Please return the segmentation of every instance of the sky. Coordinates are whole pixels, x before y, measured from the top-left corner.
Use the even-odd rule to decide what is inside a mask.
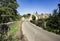
[[[26,14],[29,13],[33,14],[34,13],[37,11],[39,14],[44,13],[52,13],[54,9],[57,9],[58,7],[59,0],[17,0],[17,2],[19,5],[19,7],[17,9],[18,13],[20,13],[20,15]]]

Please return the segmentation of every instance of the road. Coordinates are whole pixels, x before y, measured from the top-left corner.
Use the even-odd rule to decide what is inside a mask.
[[[42,29],[42,28],[39,27],[29,22],[25,21],[24,21],[22,25],[22,30],[24,35],[27,37],[28,41],[60,41],[60,35],[57,35],[55,34]]]

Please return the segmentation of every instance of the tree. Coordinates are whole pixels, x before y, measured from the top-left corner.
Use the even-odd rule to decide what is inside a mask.
[[[29,18],[31,14],[27,13],[29,14],[24,14],[23,17],[25,18]]]
[[[55,10],[55,13],[51,16],[50,16],[48,21],[47,22],[47,28],[49,28],[52,32],[59,33],[60,35],[60,18],[57,12],[57,15]]]
[[[33,14],[32,16],[32,20],[36,20],[36,18]]]
[[[15,0],[0,0],[0,23],[3,22],[1,23],[9,22],[10,21],[18,19],[16,18],[19,17],[17,13],[17,10],[16,10],[18,6],[17,1]]]
[[[57,14],[57,9],[54,9],[53,13],[54,14],[52,15]]]

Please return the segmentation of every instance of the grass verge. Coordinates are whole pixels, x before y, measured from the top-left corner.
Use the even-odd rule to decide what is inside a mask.
[[[12,38],[12,40],[10,39],[12,41],[13,40],[14,41],[18,41],[17,37],[14,37],[16,33],[21,26],[22,22],[20,21],[16,21],[16,22],[12,24],[8,27],[10,27],[9,33],[8,31],[8,36]]]
[[[9,34],[15,34],[18,30],[20,26],[21,22],[19,21],[16,22],[11,25],[10,24],[10,29]]]

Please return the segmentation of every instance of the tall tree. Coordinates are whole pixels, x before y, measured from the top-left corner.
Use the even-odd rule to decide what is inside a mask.
[[[18,16],[17,12],[16,8],[17,10],[18,5],[16,0],[0,0],[0,21],[7,22],[11,21],[12,20],[16,20],[17,16]]]

